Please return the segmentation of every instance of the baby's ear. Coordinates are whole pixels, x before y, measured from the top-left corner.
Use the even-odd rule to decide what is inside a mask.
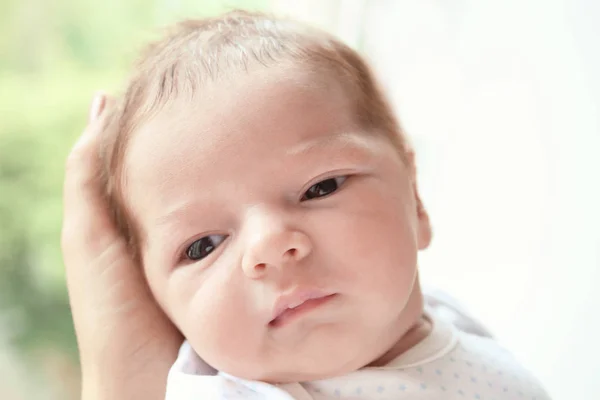
[[[417,183],[417,178],[415,158],[415,154],[411,147],[406,152],[405,157],[415,199],[416,211],[418,227],[417,226],[418,244],[419,250],[424,250],[429,246],[432,239],[432,230],[429,218],[429,216],[420,196]]]
[[[427,248],[430,244],[432,239],[432,230],[428,213],[425,208],[422,202],[419,194],[417,190],[416,183],[414,183],[413,186],[415,195],[416,203],[417,222],[418,224],[417,230],[418,240],[418,246],[419,250],[423,250]]]

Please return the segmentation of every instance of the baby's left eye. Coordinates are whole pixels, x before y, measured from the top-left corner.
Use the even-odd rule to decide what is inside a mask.
[[[186,251],[186,255],[189,260],[196,261],[200,260],[206,257],[211,253],[226,239],[226,235],[210,235],[199,239],[194,242],[188,247]]]
[[[324,197],[329,195],[336,191],[344,182],[347,178],[347,175],[338,177],[326,179],[317,183],[309,188],[304,194],[301,199],[301,201],[311,200],[317,198]]]

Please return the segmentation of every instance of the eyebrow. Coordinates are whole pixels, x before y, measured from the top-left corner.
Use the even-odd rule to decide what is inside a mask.
[[[162,227],[167,226],[171,224],[183,216],[186,216],[191,211],[189,210],[194,208],[194,203],[186,202],[181,204],[164,214],[154,220],[153,227]]]
[[[349,132],[344,132],[339,134],[323,137],[319,137],[299,144],[293,147],[286,152],[286,155],[290,156],[294,156],[325,148],[346,148],[366,151],[369,153],[374,153],[374,142],[367,140],[370,138],[367,133]]]

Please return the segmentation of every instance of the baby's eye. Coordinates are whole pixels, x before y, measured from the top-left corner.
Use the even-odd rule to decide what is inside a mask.
[[[192,243],[187,249],[186,252],[187,257],[191,260],[196,261],[200,260],[206,257],[224,241],[226,237],[225,235],[210,235],[201,238]]]
[[[317,183],[309,188],[304,194],[301,200],[303,201],[323,197],[329,195],[337,190],[344,182],[348,178],[345,176],[338,177],[326,179]]]

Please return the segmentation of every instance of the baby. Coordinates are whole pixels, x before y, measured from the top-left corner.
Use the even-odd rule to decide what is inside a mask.
[[[151,291],[162,308],[187,339],[169,376],[167,399],[503,399],[548,399],[540,385],[491,339],[461,331],[425,306],[417,268],[417,252],[428,247],[432,236],[429,218],[418,193],[414,157],[405,136],[369,68],[357,53],[327,34],[289,20],[236,11],[218,18],[179,23],[168,36],[151,46],[142,57],[124,95],[108,114],[103,154],[106,191],[117,222],[144,271]]]

